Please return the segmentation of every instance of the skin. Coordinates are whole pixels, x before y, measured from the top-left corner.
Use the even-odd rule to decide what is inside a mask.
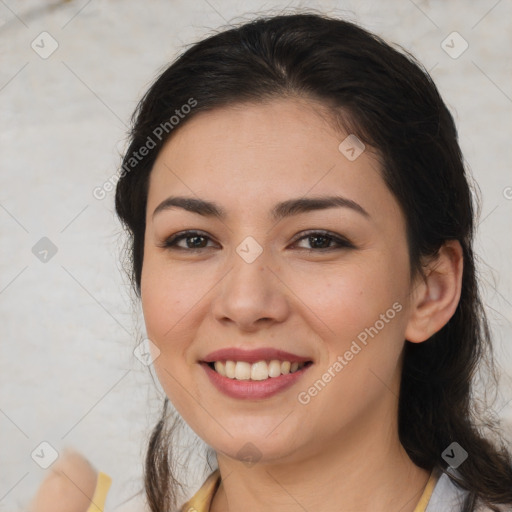
[[[390,511],[413,512],[431,473],[412,463],[398,440],[397,415],[402,356],[405,340],[422,343],[449,321],[461,296],[462,254],[458,242],[445,243],[436,260],[425,262],[426,279],[410,280],[404,214],[382,179],[378,161],[369,148],[351,162],[337,148],[347,135],[327,122],[322,106],[312,100],[287,98],[256,104],[236,105],[196,115],[179,128],[159,153],[150,177],[141,286],[141,298],[148,337],[161,352],[153,363],[163,388],[185,421],[217,454],[222,482],[211,504],[211,512],[244,511]],[[311,358],[315,364],[291,388],[264,400],[238,400],[226,396],[213,387],[199,361],[212,351],[223,347],[256,348],[269,346]],[[306,406],[296,399],[299,392],[308,390],[365,329],[374,325],[397,301],[403,307]],[[356,202],[368,212],[369,219],[352,209],[338,207],[298,214],[276,222],[269,217],[270,209],[281,200],[339,194]],[[214,201],[228,212],[222,221],[175,207],[153,215],[155,208],[170,195],[183,195]],[[322,229],[347,238],[356,248],[318,249],[300,234],[312,229]],[[199,252],[192,252],[193,240],[180,240],[181,249],[160,247],[173,234],[187,229],[201,230],[206,237]],[[252,264],[243,260],[235,250],[248,235],[254,238],[264,251]],[[249,441],[258,449],[260,459],[253,465],[246,464],[238,453]]]
[[[85,457],[73,450],[69,449],[62,453],[58,460],[50,467],[35,496],[29,506],[29,512],[86,512],[92,500],[96,486],[97,472]]]

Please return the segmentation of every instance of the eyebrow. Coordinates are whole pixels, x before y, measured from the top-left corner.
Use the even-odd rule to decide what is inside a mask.
[[[318,197],[290,199],[275,205],[271,211],[271,216],[276,222],[284,218],[316,210],[320,210],[337,207],[349,208],[367,218],[371,218],[369,214],[363,207],[353,200],[340,196],[322,196]],[[226,210],[214,202],[206,200],[190,197],[176,196],[172,196],[167,198],[157,206],[152,215],[153,219],[158,213],[175,208],[179,208],[207,217],[214,217],[220,219],[224,219],[228,216]]]

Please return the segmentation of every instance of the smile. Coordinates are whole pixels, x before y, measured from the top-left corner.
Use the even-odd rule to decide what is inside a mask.
[[[260,361],[251,365],[247,362],[239,361],[235,362],[229,360],[225,362],[219,361],[212,363],[204,362],[200,363],[207,375],[211,384],[219,391],[228,397],[240,400],[259,400],[266,399],[285,391],[298,381],[313,364],[311,361],[305,363],[291,363],[287,361],[270,361],[268,365],[266,361]],[[238,370],[240,377],[247,377],[250,371],[252,376],[253,367],[259,379],[245,378],[240,379],[236,376]],[[232,375],[234,370],[235,377],[224,376],[215,368],[215,364],[222,372],[222,367]],[[275,377],[268,376],[268,372],[276,373],[279,364],[279,375]],[[285,374],[281,372],[284,365]],[[292,364],[294,369],[292,373]],[[264,376],[267,371],[267,377]]]
[[[308,362],[296,362],[274,360],[268,361],[262,360],[252,364],[244,361],[239,361],[227,360],[225,361],[216,361],[208,364],[209,366],[222,376],[230,379],[260,381],[293,373],[303,368]]]

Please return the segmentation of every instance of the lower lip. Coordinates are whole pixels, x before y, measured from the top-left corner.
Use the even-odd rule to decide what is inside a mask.
[[[268,398],[290,387],[299,380],[312,364],[308,364],[296,372],[269,378],[265,380],[260,381],[231,379],[221,375],[211,368],[208,364],[203,362],[201,365],[205,370],[210,380],[217,389],[223,393],[233,398],[240,399],[263,399]]]

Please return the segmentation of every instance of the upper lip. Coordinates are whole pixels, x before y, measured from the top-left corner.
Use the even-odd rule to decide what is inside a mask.
[[[244,361],[250,363],[266,360],[275,360],[295,362],[306,362],[311,361],[311,358],[299,356],[285,351],[272,348],[269,347],[251,350],[247,350],[236,348],[228,348],[220,349],[210,353],[204,357],[203,361],[209,363],[217,361],[223,361],[227,360],[236,361]]]

